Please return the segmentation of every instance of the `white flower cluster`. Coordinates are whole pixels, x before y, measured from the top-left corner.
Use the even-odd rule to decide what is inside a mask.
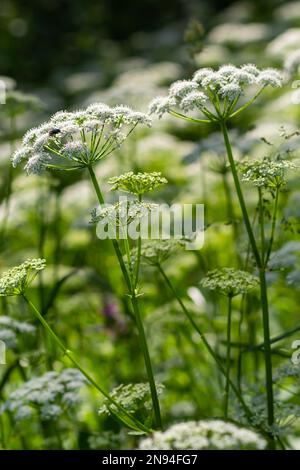
[[[266,442],[264,438],[250,429],[239,427],[234,424],[220,420],[190,421],[173,425],[164,432],[157,431],[150,437],[143,439],[139,445],[139,449],[144,450],[239,450],[263,450],[266,446]]]
[[[148,203],[130,200],[125,199],[113,205],[108,205],[103,207],[98,210],[96,208],[92,210],[91,215],[91,223],[96,224],[100,222],[105,225],[109,223],[114,225],[116,227],[125,227],[133,221],[147,217],[151,211],[157,210],[159,206],[153,203]]]
[[[235,296],[239,294],[245,294],[253,289],[259,285],[259,279],[248,272],[234,269],[235,268],[223,268],[218,270],[217,269],[212,271],[208,272],[206,276],[201,282],[202,287],[206,288],[210,290],[217,290],[222,294],[228,296]]]
[[[152,407],[151,395],[150,391],[149,384],[143,383],[137,383],[135,384],[131,383],[126,385],[122,384],[117,387],[113,389],[110,395],[113,398],[127,411],[132,414],[136,413],[138,411],[146,410],[147,412],[151,411]],[[99,410],[99,414],[110,414],[110,410],[112,406],[106,399],[104,403]],[[164,387],[161,383],[156,385],[158,395],[161,395],[163,393]]]
[[[56,419],[60,416],[67,410],[71,409],[74,405],[78,404],[79,398],[79,391],[84,383],[83,375],[75,369],[70,368],[58,373],[53,371],[45,373],[43,376],[32,379],[24,384],[15,391],[10,394],[9,398],[2,406],[0,410],[1,414],[8,411],[12,417],[17,421],[31,418],[37,411],[43,420],[52,420]]]
[[[278,382],[284,379],[289,378],[295,378],[299,383],[300,381],[300,365],[298,364],[286,363],[281,366],[275,370],[273,378],[275,382]]]
[[[166,178],[162,177],[160,172],[144,173],[139,172],[139,173],[128,172],[124,174],[116,177],[110,178],[108,182],[112,186],[112,190],[121,190],[139,196],[152,191],[155,189],[168,182]]]
[[[43,259],[28,259],[23,263],[19,266],[15,267],[4,273],[0,279],[0,296],[9,296],[20,295],[24,293],[26,289],[35,278],[39,271],[43,270],[46,266],[46,261]]]
[[[143,243],[143,247],[141,256],[143,261],[147,264],[154,266],[160,265],[175,253],[184,247],[184,242],[180,240],[176,239],[169,239],[163,240],[155,240]],[[134,260],[137,255],[136,249],[132,249],[132,259]]]
[[[36,329],[34,326],[29,324],[30,323],[16,321],[7,316],[0,316],[0,340],[5,342],[7,348],[13,349],[17,347],[18,341],[18,336],[21,335],[27,335],[27,334],[31,335],[35,333]]]
[[[217,112],[223,114],[229,111],[233,111],[233,104],[235,105],[246,87],[250,85],[256,85],[259,90],[269,85],[273,87],[280,87],[282,83],[282,79],[281,75],[277,70],[269,68],[260,70],[253,64],[246,64],[239,67],[229,64],[221,66],[217,71],[211,68],[204,68],[197,70],[191,80],[183,80],[177,81],[170,86],[168,96],[155,98],[150,105],[150,113],[154,113],[161,117],[166,113],[178,108],[184,112],[196,110],[201,110],[203,114],[212,119],[212,115],[206,107],[206,103],[210,100]],[[224,108],[221,110],[219,101],[223,102]]]
[[[150,126],[151,120],[147,114],[135,111],[128,107],[120,105],[121,106],[110,107],[102,103],[95,103],[82,110],[74,112],[58,112],[47,122],[36,128],[32,129],[25,134],[22,147],[15,152],[12,158],[12,163],[15,167],[22,161],[26,161],[25,170],[29,173],[40,173],[46,169],[70,170],[80,169],[93,164],[111,153],[120,146],[138,124]]]
[[[271,189],[280,188],[286,184],[286,180],[285,175],[287,171],[293,169],[297,169],[297,166],[293,162],[286,160],[280,159],[276,160],[272,160],[268,157],[264,157],[262,160],[244,161],[239,166],[241,170],[242,174],[242,181],[247,182],[252,182],[255,186],[263,188],[269,188]]]

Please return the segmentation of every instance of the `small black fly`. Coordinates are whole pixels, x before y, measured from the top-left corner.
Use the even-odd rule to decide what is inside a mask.
[[[54,136],[59,133],[61,132],[59,128],[54,128],[49,131],[49,136]]]

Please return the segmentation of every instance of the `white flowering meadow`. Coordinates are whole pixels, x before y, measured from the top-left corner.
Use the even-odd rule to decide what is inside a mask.
[[[260,2],[244,0],[221,2],[152,1],[148,2],[67,2],[64,8],[57,2],[12,2],[4,1],[1,9],[0,152],[0,450],[88,450],[103,464],[101,451],[112,460],[116,451],[169,451],[173,455],[195,455],[202,450],[261,451],[300,450],[300,48],[300,0]],[[36,454],[20,453],[19,461],[24,465],[28,454],[33,461]]]

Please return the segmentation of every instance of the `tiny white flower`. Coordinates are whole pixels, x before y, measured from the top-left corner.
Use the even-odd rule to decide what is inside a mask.
[[[194,82],[190,80],[180,80],[175,82],[170,86],[169,93],[170,97],[179,98],[181,98],[185,96],[192,91],[197,89],[197,84]]]
[[[213,69],[209,68],[202,68],[195,72],[193,76],[193,81],[197,82],[200,85],[202,85],[204,79],[209,76],[213,73]]]
[[[268,86],[269,85],[273,87],[281,87],[282,85],[282,77],[280,73],[276,70],[271,68],[269,68],[260,72],[257,78],[257,82],[262,85],[264,86]]]
[[[208,98],[203,92],[195,91],[189,93],[182,99],[181,103],[181,107],[183,111],[188,111],[192,110],[196,108],[200,108],[207,102]]]
[[[236,83],[227,83],[229,84],[222,85],[220,88],[220,94],[222,97],[223,98],[227,98],[231,101],[241,95],[242,91],[241,87]]]
[[[152,100],[152,101],[149,106],[149,110],[150,114],[157,114],[160,118],[171,109],[171,107],[176,105],[176,101],[174,97],[170,98],[172,97],[166,96],[168,97],[158,97]]]

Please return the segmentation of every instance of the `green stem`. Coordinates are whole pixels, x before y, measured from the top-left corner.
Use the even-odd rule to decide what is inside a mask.
[[[227,336],[226,341],[227,339],[226,352],[226,372],[227,378],[226,376],[225,394],[224,411],[224,415],[227,420],[228,416],[229,396],[230,378],[231,356],[231,327],[232,305],[232,296],[228,296],[228,305],[227,328]]]
[[[131,293],[134,289],[134,276],[132,263],[131,252],[129,242],[127,237],[127,233],[125,233],[124,236],[124,244],[125,252],[127,260],[129,273],[130,282],[130,286],[129,289]]]
[[[61,349],[63,353],[85,377],[110,403],[114,405],[121,414],[121,416],[117,416],[123,421],[126,426],[130,427],[135,430],[141,430],[148,433],[150,431],[145,426],[133,417],[120,405],[103,389],[96,382],[90,375],[77,361],[73,356],[71,352],[63,343],[53,330],[48,323],[35,306],[26,296],[24,293],[23,297],[26,303],[30,306],[38,320],[39,320],[49,335],[57,345]]]
[[[227,216],[229,220],[229,221],[232,225],[232,233],[234,241],[236,245],[236,251],[237,261],[240,262],[240,255],[239,250],[237,245],[238,241],[238,227],[236,221],[233,205],[231,189],[227,178],[227,174],[223,173],[222,177],[227,206]]]
[[[265,271],[262,267],[259,272],[260,283],[261,287],[261,297],[263,317],[263,326],[264,344],[265,364],[266,380],[267,398],[268,420],[268,425],[273,425],[274,421],[274,407],[273,388],[272,367],[272,363],[271,346],[270,339],[269,316],[268,301],[267,292],[267,288],[265,275]]]
[[[105,202],[100,188],[95,174],[93,168],[90,166],[88,166],[89,173],[95,190],[100,205],[105,204]]]
[[[131,298],[133,308],[135,316],[136,324],[138,330],[141,348],[143,353],[145,365],[147,373],[150,388],[153,407],[155,418],[156,427],[160,429],[162,428],[162,423],[159,403],[155,381],[147,342],[144,328],[141,316],[137,299],[134,292],[132,293]]]
[[[214,360],[218,366],[220,371],[227,380],[227,376],[228,378],[226,371],[223,366],[217,355],[196,323],[190,313],[177,293],[173,285],[163,269],[159,263],[157,267],[173,295],[177,301],[181,308],[184,314],[197,332],[201,338],[205,347],[209,354]],[[228,379],[229,384],[242,406],[246,415],[250,422],[252,414],[241,395],[238,389],[229,377]]]
[[[231,192],[229,184],[227,177],[227,173],[226,172],[222,172],[222,176],[224,189],[226,199],[227,207],[227,214],[228,220],[229,222],[234,223],[234,217],[235,219],[233,208],[233,204]]]
[[[266,256],[265,265],[267,265],[271,254],[273,245],[275,232],[277,217],[278,206],[279,194],[279,187],[276,188],[275,198],[274,209],[272,219],[272,223],[270,239]]]
[[[221,121],[220,123],[222,134],[223,132],[224,142],[226,147],[228,159],[230,164],[232,174],[234,181],[237,194],[243,217],[249,239],[252,249],[258,268],[260,268],[262,264],[254,235],[251,225],[247,210],[238,175],[234,159],[230,142],[226,125],[225,121]]]
[[[119,245],[117,240],[113,239],[112,242],[114,250],[118,259],[119,264],[125,281],[128,289],[130,290],[131,288],[131,283],[129,275],[125,264],[123,258]],[[101,190],[94,172],[93,168],[90,166],[88,166],[89,173],[98,199],[99,204],[101,205],[105,203]]]
[[[139,235],[137,243],[137,259],[136,263],[135,282],[135,288],[137,287],[139,278],[140,263],[141,257],[141,247],[142,243],[141,234],[140,232]],[[141,201],[142,203],[142,195],[139,195],[138,199],[140,203]],[[139,222],[138,226],[139,232],[141,229],[141,225]]]
[[[299,331],[300,331],[300,325],[298,325],[298,326],[288,330],[285,332],[270,339],[270,343],[271,345],[276,343],[291,336],[295,333]],[[264,342],[254,345],[250,345],[246,347],[243,351],[243,353],[246,352],[258,350],[264,348]]]
[[[131,301],[135,316],[136,324],[138,331],[142,352],[143,352],[144,360],[148,378],[155,417],[157,427],[161,428],[162,426],[159,403],[157,393],[154,377],[150,356],[145,333],[139,309],[134,282],[131,271],[128,273],[121,251],[119,247],[118,241],[113,239],[112,241],[121,269],[131,297]],[[91,178],[94,187],[100,204],[104,204],[104,199],[99,185],[92,167],[90,165],[88,168]],[[128,261],[129,269],[132,270],[130,251],[127,238],[125,238],[124,242]]]
[[[266,280],[265,273],[265,244],[264,221],[263,203],[262,192],[261,188],[259,188],[259,209],[260,217],[261,239],[261,255],[263,267],[261,268],[260,273],[261,297],[263,316],[264,343],[265,351],[265,359],[266,381],[267,395],[269,398],[267,405],[268,407],[268,421],[269,425],[272,425],[274,420],[273,389],[272,366],[271,346],[270,337],[269,318],[269,314],[267,292]]]
[[[263,87],[255,94],[253,98],[249,100],[249,101],[232,113],[229,117],[230,118],[234,117],[244,110],[253,103],[262,92],[264,89],[264,87]]]
[[[241,187],[234,159],[225,121],[221,121],[220,124],[223,135],[229,161],[233,177],[238,198],[243,216],[244,222],[248,235],[253,254],[259,271],[262,312],[263,321],[264,339],[265,366],[266,370],[266,384],[267,398],[268,420],[269,426],[274,423],[273,385],[272,374],[271,348],[270,343],[269,314],[267,292],[267,287],[265,277],[265,272],[261,258],[259,253],[254,235],[249,218]]]
[[[261,242],[261,252],[262,264],[265,265],[265,236],[264,219],[264,215],[263,198],[262,191],[261,187],[258,188],[259,200],[259,210],[260,222]]]
[[[212,121],[212,119],[207,120],[203,119],[197,119],[186,116],[181,113],[177,112],[174,110],[170,110],[169,113],[174,116],[178,118],[180,118],[189,122],[200,123],[211,123]]]

